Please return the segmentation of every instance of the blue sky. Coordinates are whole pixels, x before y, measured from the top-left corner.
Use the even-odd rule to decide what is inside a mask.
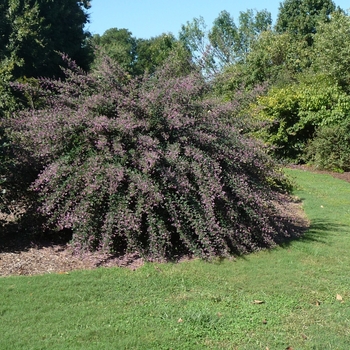
[[[249,9],[261,10],[265,9],[272,13],[273,20],[277,19],[276,18],[281,0],[260,1],[256,0],[171,0],[91,0],[90,21],[86,28],[93,34],[103,34],[105,30],[115,27],[120,29],[125,28],[132,32],[134,37],[147,39],[161,34],[170,32],[177,36],[181,28],[181,25],[194,18],[203,17],[208,27],[210,28],[214,20],[223,9],[227,11],[234,17],[236,24],[240,12]],[[339,0],[334,3],[344,9],[348,9],[350,6],[349,0]]]

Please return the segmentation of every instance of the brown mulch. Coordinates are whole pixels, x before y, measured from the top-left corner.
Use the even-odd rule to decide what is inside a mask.
[[[110,267],[114,266],[125,267],[135,269],[143,265],[144,261],[137,253],[118,256],[114,256],[110,254],[89,253],[81,256],[74,254],[71,248],[67,243],[44,242],[31,242],[25,245],[15,244],[0,247],[0,276],[21,275],[32,275],[52,273],[66,274],[73,270],[84,269],[93,269],[99,267]],[[303,233],[309,224],[301,207],[301,203],[295,200],[285,197],[278,206],[281,215],[289,216],[293,212],[293,229]],[[320,171],[309,167],[297,165],[291,167],[326,174],[350,182],[350,172],[341,173],[335,173],[328,171]]]
[[[39,237],[34,239],[37,235],[26,232],[21,229],[22,225],[19,219],[16,222],[16,215],[6,215],[0,212],[0,277],[16,275],[34,275],[51,273],[68,274],[71,270],[92,269],[102,267],[113,267],[111,266],[125,267],[134,270],[144,264],[143,259],[136,253],[131,253],[119,255],[97,252],[93,253],[89,252],[81,254],[74,252],[72,246],[67,243],[71,237],[70,235],[57,237],[57,235],[52,235],[48,234],[45,239]],[[1,227],[1,221],[5,222],[8,224]],[[6,232],[1,232],[1,228],[6,228]],[[31,222],[31,226],[37,226]],[[34,232],[40,231],[34,228]],[[24,227],[29,226],[26,223]]]
[[[33,275],[50,273],[67,274],[72,270],[91,269],[102,267],[111,267],[115,266],[122,267],[126,267],[134,270],[144,264],[143,260],[137,253],[131,254],[125,254],[121,256],[115,256],[110,254],[92,253],[88,253],[81,255],[74,254],[71,248],[68,244],[59,244],[49,243],[45,245],[38,245],[32,244],[31,247],[21,250],[0,252],[0,276],[23,275]]]

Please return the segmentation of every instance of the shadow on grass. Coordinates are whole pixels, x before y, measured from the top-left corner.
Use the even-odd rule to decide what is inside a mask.
[[[297,240],[301,242],[308,243],[316,242],[320,243],[329,244],[329,240],[327,238],[339,232],[349,228],[349,226],[336,223],[329,220],[323,219],[314,219],[308,228],[305,228],[304,232],[298,237],[292,237],[288,238],[284,241],[278,242],[278,245],[284,248],[288,247],[293,241]]]
[[[301,242],[307,244],[318,243],[331,245],[329,237],[330,237],[339,233],[342,231],[346,231],[350,233],[350,229],[348,225],[344,225],[332,222],[333,221],[322,219],[313,220],[309,226],[288,223],[289,232],[292,232],[289,237],[284,236],[280,236],[275,240],[278,247],[285,249],[290,248],[291,244],[296,241]],[[227,257],[218,257],[213,259],[213,262],[219,264],[227,260]],[[249,253],[247,254],[236,254],[234,259],[245,260]],[[266,252],[267,251],[271,253],[275,250],[272,248],[266,248]]]

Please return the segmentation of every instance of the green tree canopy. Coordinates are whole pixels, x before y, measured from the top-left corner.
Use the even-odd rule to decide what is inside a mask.
[[[144,72],[153,73],[157,67],[161,66],[169,56],[172,51],[178,49],[177,40],[172,34],[168,33],[163,33],[161,35],[147,39],[137,39],[137,58],[135,63],[134,72],[137,75],[143,74]]]
[[[213,56],[210,51],[207,28],[206,24],[202,16],[198,18],[194,18],[191,22],[189,20],[184,26],[183,24],[179,33],[179,39],[191,54],[192,59],[197,65],[201,67],[206,71],[215,70],[215,66]]]
[[[57,52],[63,52],[68,55],[83,67],[87,67],[86,59],[88,57],[84,43],[89,34],[84,30],[84,26],[88,21],[86,10],[90,8],[90,3],[86,0],[79,1],[69,0],[54,1],[50,0],[4,0],[1,7],[0,42],[0,58],[7,61],[6,65],[15,78],[24,76],[31,77],[60,75],[59,65],[61,60]]]
[[[214,21],[212,28],[208,32],[203,17],[195,18],[190,22],[182,26],[179,36],[180,41],[182,41],[191,53],[193,60],[207,71],[219,72],[223,68],[236,63],[244,61],[252,45],[262,32],[268,30],[272,22],[271,15],[267,10],[259,11],[248,10],[240,13],[238,25],[236,25],[233,17],[226,11],[222,11]]]
[[[320,71],[336,80],[347,92],[350,92],[350,18],[342,13],[334,13],[329,23],[321,23],[318,28],[318,32],[315,36],[314,47],[314,71]]]
[[[267,95],[259,97],[257,105],[252,108],[253,114],[263,122],[264,128],[260,128],[257,134],[263,138],[267,143],[275,147],[276,153],[280,156],[287,159],[298,159],[302,158],[305,147],[307,143],[314,138],[316,130],[326,127],[342,124],[345,120],[349,121],[350,109],[350,96],[344,92],[342,88],[334,80],[322,73],[316,74],[310,71],[299,76],[299,81],[293,84],[277,87],[270,89]]]
[[[287,31],[295,35],[304,38],[310,46],[313,41],[312,37],[316,32],[316,28],[319,21],[325,22],[329,20],[329,15],[337,9],[333,1],[329,0],[285,0],[280,6],[275,28],[278,33],[282,33]]]
[[[241,59],[245,60],[246,56],[251,50],[252,46],[259,36],[262,33],[266,31],[271,27],[272,21],[271,13],[266,10],[258,11],[254,11],[250,9],[244,12],[240,12],[239,19],[239,46],[236,50],[241,58]]]
[[[103,54],[106,54],[121,66],[121,67],[129,72],[131,72],[133,69],[134,62],[136,58],[136,38],[133,37],[131,32],[126,29],[111,28],[104,32],[102,36],[98,35],[94,35],[91,40],[92,44],[96,46],[101,50]],[[95,64],[99,64],[96,61]]]
[[[182,59],[182,65],[187,66],[190,59],[190,55],[189,51],[185,49],[183,43],[178,40],[170,33],[164,33],[158,36],[147,39],[138,39],[133,36],[131,32],[126,29],[111,28],[105,32],[102,36],[98,35],[94,35],[90,41],[93,46],[97,47],[97,52],[93,66],[96,67],[101,64],[101,58],[103,59],[104,55],[108,56],[131,75],[135,76],[144,74],[145,72],[152,73],[168,59],[170,55],[177,56],[177,59]]]
[[[237,59],[236,55],[235,50],[239,45],[239,32],[234,20],[227,11],[222,11],[219,15],[215,20],[212,28],[209,32],[208,36],[211,44],[214,50],[214,56],[218,58],[224,65],[232,63]]]

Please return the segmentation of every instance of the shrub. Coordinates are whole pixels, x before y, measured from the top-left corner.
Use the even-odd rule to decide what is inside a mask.
[[[18,113],[12,120],[13,137],[24,150],[30,152],[42,165],[42,170],[31,187],[41,198],[41,212],[46,215],[48,224],[59,230],[68,229],[73,231],[73,242],[78,249],[108,249],[113,251],[136,250],[148,257],[168,257],[174,254],[189,253],[204,257],[233,252],[246,252],[273,245],[276,237],[286,232],[283,223],[276,215],[274,204],[280,190],[285,188],[287,183],[282,173],[258,143],[241,135],[232,122],[232,117],[240,107],[234,103],[223,103],[213,98],[207,98],[208,84],[197,71],[182,77],[171,62],[151,76],[133,79],[106,59],[100,70],[86,75],[71,62],[64,80],[41,80],[39,108]]]
[[[282,88],[275,88],[270,89],[267,95],[259,97],[256,105],[251,109],[251,113],[257,121],[260,121],[263,126],[259,128],[255,135],[261,138],[267,143],[274,148],[275,154],[280,157],[289,160],[299,161],[303,159],[306,145],[315,135],[317,129],[326,126],[337,125],[346,119],[350,111],[350,98],[334,80],[322,74],[305,74],[299,76],[299,82]]]
[[[26,196],[33,193],[28,192],[28,187],[35,178],[37,174],[34,163],[29,154],[23,155],[20,150],[16,150],[7,133],[7,129],[8,119],[14,111],[24,108],[24,102],[16,92],[12,90],[10,81],[13,78],[8,70],[6,70],[6,62],[5,60],[0,63],[0,226],[2,231],[2,226],[8,221],[4,219],[7,217],[1,214],[15,214],[18,208],[19,201],[23,205],[31,199]],[[26,79],[26,82],[33,84],[35,79]]]
[[[317,167],[324,169],[335,171],[350,171],[350,122],[339,125],[324,127],[320,128],[317,133],[315,138],[309,143],[306,152],[306,160],[308,161]]]

